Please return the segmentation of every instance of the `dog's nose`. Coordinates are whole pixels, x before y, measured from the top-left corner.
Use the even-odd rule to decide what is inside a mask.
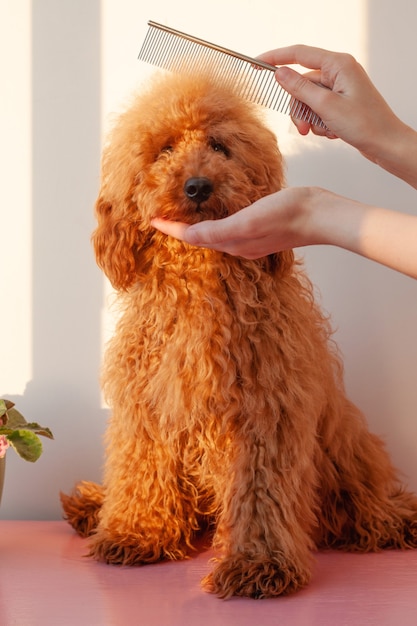
[[[185,182],[184,191],[187,197],[197,203],[200,203],[208,199],[213,191],[213,184],[208,178],[204,177],[194,177],[189,179]]]

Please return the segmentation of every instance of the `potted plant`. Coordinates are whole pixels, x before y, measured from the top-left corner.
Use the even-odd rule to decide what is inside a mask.
[[[39,458],[42,453],[42,443],[38,435],[53,439],[53,435],[49,428],[43,427],[36,423],[28,423],[21,413],[14,408],[14,403],[6,399],[0,399],[0,502],[3,488],[5,465],[5,455],[8,448],[12,447],[21,457],[27,461],[34,462]]]

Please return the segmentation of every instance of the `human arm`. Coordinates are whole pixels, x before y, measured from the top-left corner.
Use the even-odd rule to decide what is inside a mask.
[[[299,64],[311,70],[307,75],[302,75],[288,67],[279,67],[275,75],[277,80],[286,91],[309,106],[321,117],[328,128],[327,134],[331,137],[338,137],[355,147],[366,157],[391,173],[417,188],[417,132],[401,121],[394,113],[370,80],[362,66],[349,54],[337,53],[317,48],[300,45],[295,45],[267,52],[257,57],[273,65]],[[310,129],[317,134],[326,134],[326,130],[311,126],[306,122],[294,120],[301,134],[307,134]],[[316,83],[323,85],[328,89],[320,88]]]
[[[311,187],[297,188],[293,187],[271,194],[233,215],[220,220],[205,221],[192,225],[157,219],[152,222],[154,226],[167,234],[181,239],[193,245],[211,248],[247,258],[259,258],[280,250],[318,244],[334,245],[356,253],[399,271],[417,279],[417,217],[363,204],[323,189]]]

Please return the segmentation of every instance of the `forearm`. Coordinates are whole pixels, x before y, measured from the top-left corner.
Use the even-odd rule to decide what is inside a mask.
[[[409,215],[386,209],[366,205],[331,193],[320,189],[313,189],[311,193],[311,200],[307,209],[304,225],[306,239],[311,243],[318,243],[338,246],[385,265],[417,279],[417,216]]]

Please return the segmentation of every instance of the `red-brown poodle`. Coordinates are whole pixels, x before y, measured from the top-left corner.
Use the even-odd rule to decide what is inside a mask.
[[[164,76],[136,98],[114,127],[104,151],[101,190],[96,206],[98,225],[93,237],[97,260],[119,294],[122,315],[108,347],[103,376],[104,391],[112,412],[107,433],[107,450],[103,487],[82,481],[70,496],[61,495],[66,518],[81,535],[90,535],[90,555],[108,563],[130,565],[187,557],[200,528],[211,526],[217,559],[212,572],[204,581],[205,588],[224,598],[237,595],[261,598],[290,593],[306,585],[311,577],[312,553],[317,547],[362,551],[417,547],[417,499],[402,487],[381,441],[369,432],[360,411],[346,398],[342,378],[342,367],[327,320],[314,301],[311,285],[290,250],[253,261],[187,245],[155,230],[149,223],[156,216],[187,222],[219,218],[239,210],[284,185],[283,164],[274,134],[264,126],[257,108],[211,77]]]

